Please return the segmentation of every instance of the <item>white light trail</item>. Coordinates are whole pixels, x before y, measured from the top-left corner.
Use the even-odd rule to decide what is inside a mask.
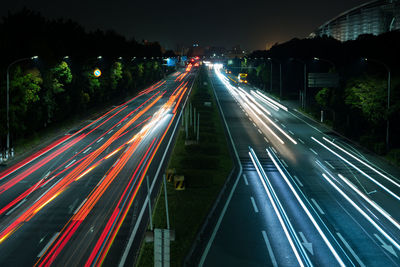
[[[332,181],[328,177],[324,172],[322,175],[325,179],[327,181],[345,198],[348,202],[376,228],[390,243],[398,249],[400,250],[400,245],[392,238],[367,214],[352,200]]]
[[[312,141],[313,140],[335,155],[359,172],[384,190],[388,193],[395,198],[400,201],[400,197],[398,196],[386,187],[367,174],[356,166],[334,151],[321,142],[316,139],[317,138],[311,137]]]
[[[325,137],[323,137],[324,140],[337,148],[348,155],[362,164],[370,169],[384,178],[398,187],[400,187],[400,184],[393,180],[370,165],[366,163],[349,152],[344,149],[338,145],[334,143]]]
[[[327,246],[334,256],[337,261],[341,266],[345,266],[344,262],[342,260],[328,239],[314,218],[300,197],[279,165],[273,156],[269,149],[265,150],[267,151],[268,155],[271,159],[288,186],[307,215]]]

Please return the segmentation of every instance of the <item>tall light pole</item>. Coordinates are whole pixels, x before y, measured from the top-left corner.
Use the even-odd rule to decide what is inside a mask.
[[[10,87],[9,80],[9,73],[11,66],[22,61],[36,59],[39,57],[37,56],[32,56],[34,57],[22,58],[18,59],[12,62],[7,68],[7,74],[6,78],[7,88],[7,102],[6,106],[7,130],[7,134],[6,155],[6,159],[8,159],[8,157],[10,149],[10,127],[9,108],[9,91]]]
[[[297,61],[296,60],[304,65],[304,89],[302,105],[302,106],[304,110],[306,106],[307,94],[307,65],[305,61],[296,58],[292,58],[289,60],[295,61]]]
[[[367,58],[363,58],[364,61],[369,61],[374,62],[383,66],[387,71],[387,108],[386,133],[386,151],[390,150],[389,149],[389,118],[390,102],[391,84],[391,70],[388,65],[381,61],[374,59]]]
[[[282,66],[281,62],[275,59],[273,59],[269,57],[270,58],[267,58],[271,65],[271,89],[272,87],[272,67],[273,61],[277,62],[279,64],[279,68],[280,90],[280,97],[282,100],[282,92],[283,94],[282,89]]]

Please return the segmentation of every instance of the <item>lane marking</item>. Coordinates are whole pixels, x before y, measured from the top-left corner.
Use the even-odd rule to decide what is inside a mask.
[[[264,136],[264,140],[268,143],[269,143],[268,139],[265,137]]]
[[[285,128],[287,127],[285,125],[281,123],[281,125],[284,129]]]
[[[83,153],[84,154],[88,152],[90,149],[91,151],[91,147],[87,148]]]
[[[258,126],[253,122],[253,126],[256,127]]]
[[[304,248],[308,250],[313,256],[314,254],[312,243],[307,240],[303,232],[300,231],[299,234],[302,240],[302,244]]]
[[[287,169],[288,167],[288,166],[286,162],[285,163],[284,159],[281,159],[281,161],[284,165]]]
[[[336,233],[341,240],[352,255],[356,260],[361,267],[366,267],[366,266],[361,260],[355,252],[344,238],[338,231],[337,233]]]
[[[306,144],[305,143],[302,139],[298,138],[298,139],[302,144]]]
[[[245,183],[248,187],[249,184],[247,178],[245,174],[243,174],[243,178],[245,182]]]
[[[268,250],[270,258],[272,262],[273,267],[278,267],[278,265],[274,254],[269,240],[265,231],[262,231],[262,234]]]
[[[253,197],[250,197],[251,201],[252,202],[255,213],[258,213],[259,211],[257,206]]]
[[[75,161],[76,163],[76,159],[72,160],[65,168],[65,169],[72,165]]]
[[[290,130],[288,130],[289,133],[293,135],[296,135]]]
[[[311,198],[311,200],[321,214],[324,215],[325,214],[321,207],[319,205],[314,198]]]
[[[314,150],[311,148],[308,149],[316,155],[318,155],[318,153]]]
[[[328,166],[334,170],[336,169],[334,166],[327,161],[324,161]]]
[[[302,188],[303,186],[303,185],[296,175],[293,175],[293,176],[297,182]]]
[[[26,198],[24,199],[13,208],[6,213],[5,215],[7,216],[13,212],[19,207],[26,201]]]
[[[52,238],[51,238],[47,244],[37,256],[39,258],[46,252],[49,247],[57,237],[59,233],[60,232],[58,232],[54,234]]]
[[[260,134],[263,134],[259,128],[258,131]]]
[[[103,140],[104,137],[102,137],[95,143],[98,143]]]

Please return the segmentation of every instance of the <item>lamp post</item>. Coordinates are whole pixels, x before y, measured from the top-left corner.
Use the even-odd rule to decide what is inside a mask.
[[[7,161],[8,157],[10,149],[10,127],[9,108],[9,92],[10,88],[9,79],[9,73],[10,69],[13,65],[22,61],[29,60],[37,59],[39,57],[37,56],[32,56],[34,57],[22,58],[18,59],[12,62],[7,68],[7,74],[6,78],[7,88],[7,100],[6,109],[7,129],[7,135],[6,154],[6,159]]]
[[[304,86],[302,104],[303,109],[305,109],[306,105],[307,95],[307,65],[305,61],[295,58],[290,58],[290,60],[295,61],[297,61],[296,60],[304,65]]]
[[[271,89],[272,87],[272,67],[273,61],[277,62],[279,65],[279,72],[280,88],[280,97],[282,100],[282,92],[283,94],[282,89],[282,66],[281,62],[275,59],[273,59],[269,57],[270,58],[267,58],[271,65],[271,74],[270,72],[271,78],[270,77],[271,83]]]
[[[367,58],[363,58],[364,61],[369,61],[374,62],[383,66],[387,71],[387,111],[386,130],[386,151],[390,150],[389,149],[389,117],[390,103],[391,83],[391,70],[387,64],[381,61],[374,59]]]

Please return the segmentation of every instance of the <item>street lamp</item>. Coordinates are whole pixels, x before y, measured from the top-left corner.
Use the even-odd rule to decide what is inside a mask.
[[[387,113],[386,128],[386,149],[388,152],[389,148],[389,118],[390,100],[391,82],[391,70],[387,64],[381,61],[374,59],[367,58],[363,58],[363,60],[367,62],[368,61],[374,62],[383,66],[387,71],[387,109],[388,115]]]
[[[97,59],[102,59],[102,56],[98,56]]]
[[[330,60],[322,58],[316,57],[312,58],[316,61],[323,61],[328,63],[332,65],[330,66],[332,66],[335,71],[336,69],[335,63],[334,63]]]
[[[6,78],[7,88],[7,103],[6,107],[7,131],[7,135],[6,154],[6,159],[7,161],[10,150],[10,127],[9,108],[9,86],[10,88],[9,81],[9,71],[11,67],[12,66],[17,63],[21,62],[21,61],[37,59],[39,57],[37,56],[32,56],[34,57],[22,58],[18,59],[12,62],[7,68],[7,74]]]
[[[69,59],[69,56],[64,56],[63,59]]]
[[[305,110],[306,105],[306,101],[307,97],[306,99],[307,93],[306,95],[307,89],[307,66],[305,61],[295,58],[290,58],[290,60],[295,61],[297,60],[299,62],[303,64],[304,64],[304,92],[302,102],[302,106]]]
[[[269,62],[270,61],[271,66],[270,79],[270,87],[272,91],[272,71],[273,61],[277,62],[279,64],[279,68],[280,84],[280,97],[282,100],[282,66],[281,62],[275,59],[273,59],[269,57],[267,58]]]

